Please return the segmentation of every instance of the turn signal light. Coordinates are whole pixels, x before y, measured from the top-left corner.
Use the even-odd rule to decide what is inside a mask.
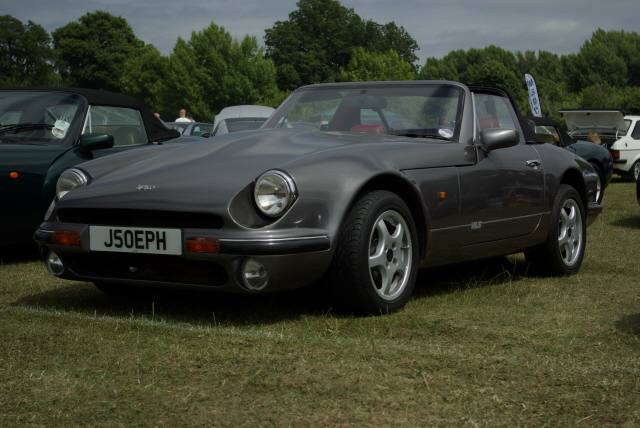
[[[73,246],[74,245],[80,245],[81,237],[81,232],[75,231],[53,231],[52,240],[53,244]]]
[[[16,172],[11,172],[10,175],[10,177],[14,179],[19,177],[19,174]]]
[[[191,252],[209,253],[218,254],[220,253],[220,243],[219,239],[211,238],[190,238],[185,240],[186,251]]]

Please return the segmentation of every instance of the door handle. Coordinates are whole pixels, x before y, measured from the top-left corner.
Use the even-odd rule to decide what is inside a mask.
[[[541,165],[541,161],[539,160],[528,160],[530,161],[526,161],[526,165],[534,168]]]

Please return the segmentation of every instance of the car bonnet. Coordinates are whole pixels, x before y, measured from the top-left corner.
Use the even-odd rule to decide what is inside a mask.
[[[351,143],[353,141],[319,137],[314,133],[297,130],[264,130],[211,138],[184,145],[178,145],[172,150],[165,146],[156,156],[145,156],[142,160],[128,163],[124,153],[95,161],[96,168],[91,167],[94,162],[84,163],[81,168],[91,174],[95,171],[106,169],[111,171],[97,177],[90,185],[72,191],[60,201],[61,206],[113,207],[114,206],[143,209],[186,209],[190,211],[217,210],[228,203],[234,195],[251,183],[261,174],[271,169],[276,169],[286,163],[313,152]],[[105,168],[107,163],[120,164],[116,169]]]

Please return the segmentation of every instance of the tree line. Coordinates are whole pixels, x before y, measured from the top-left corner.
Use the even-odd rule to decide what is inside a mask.
[[[125,19],[102,11],[88,13],[49,34],[39,25],[30,21],[25,24],[10,15],[0,16],[0,86],[46,85],[51,86],[74,86],[119,92],[138,98],[168,121],[173,120],[180,108],[184,108],[199,121],[211,121],[222,108],[232,105],[253,104],[276,106],[295,88],[307,84],[342,81],[434,79],[459,81],[464,83],[501,86],[513,92],[523,114],[530,112],[524,74],[529,73],[536,79],[543,115],[562,121],[556,111],[567,108],[624,108],[628,114],[640,114],[640,36],[634,32],[596,30],[576,54],[560,55],[545,51],[510,52],[493,45],[481,49],[455,50],[441,58],[428,57],[423,65],[416,65],[418,44],[403,27],[391,22],[383,24],[363,19],[352,9],[343,7],[338,0],[300,0],[286,21],[279,21],[265,31],[264,46],[260,46],[255,35],[235,40],[226,29],[212,22],[205,29],[192,32],[189,41],[179,37],[169,56],[163,55],[153,46],[138,39]]]

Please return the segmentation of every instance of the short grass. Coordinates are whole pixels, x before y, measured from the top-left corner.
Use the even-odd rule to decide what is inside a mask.
[[[540,278],[528,275],[522,256],[423,271],[414,297],[403,312],[387,316],[359,318],[335,315],[308,290],[254,297],[173,293],[131,298],[114,298],[103,295],[90,284],[55,280],[34,258],[4,254],[0,266],[0,426],[67,427],[289,426],[374,427],[386,426],[465,427],[638,427],[640,421],[640,208],[636,202],[633,184],[616,181],[605,191],[604,212],[589,231],[587,254],[580,273],[569,278]]]

